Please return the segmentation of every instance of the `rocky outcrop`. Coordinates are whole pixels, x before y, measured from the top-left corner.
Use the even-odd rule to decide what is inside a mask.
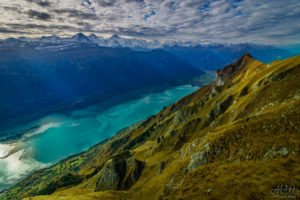
[[[224,85],[224,75],[221,73],[220,73],[219,69],[216,74],[215,84],[216,86],[220,86]]]
[[[243,55],[239,60],[232,64],[227,66],[220,70],[217,70],[216,77],[214,84],[216,86],[221,86],[223,85],[229,80],[233,77],[233,75],[242,69],[250,63],[254,61],[254,59],[247,53]]]
[[[210,150],[210,143],[207,143],[201,150],[191,155],[190,160],[190,162],[187,168],[190,172],[191,171],[208,162],[208,159],[211,148]]]
[[[103,168],[100,172],[100,176],[97,182],[96,186],[95,191],[114,190],[122,190],[129,189],[139,178],[141,174],[144,167],[144,163],[141,161],[137,160],[133,157],[131,155],[129,151],[124,151],[119,154],[114,156],[113,158],[106,162],[106,163]]]
[[[216,119],[227,110],[230,105],[232,104],[233,97],[231,94],[227,99],[223,101],[220,105],[216,107],[209,112],[208,117],[204,124],[202,125],[202,129],[203,128],[207,127],[210,123]]]
[[[290,153],[289,152],[285,147],[281,147],[280,149],[276,150],[272,150],[272,149],[265,153],[264,157],[265,159],[268,158],[273,158],[279,155],[286,156]]]

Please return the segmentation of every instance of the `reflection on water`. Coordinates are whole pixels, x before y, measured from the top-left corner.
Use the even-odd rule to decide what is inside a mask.
[[[146,95],[136,100],[134,100],[114,106],[102,112],[97,111],[97,105],[81,110],[75,111],[70,116],[56,115],[47,116],[32,123],[27,126],[33,126],[39,124],[38,128],[31,130],[25,134],[21,140],[12,146],[12,144],[0,144],[0,157],[7,157],[0,160],[0,190],[14,183],[30,171],[36,169],[52,164],[70,155],[78,153],[107,138],[111,137],[119,130],[158,112],[165,106],[194,91],[199,88],[187,85],[169,89],[159,93],[154,93]]]

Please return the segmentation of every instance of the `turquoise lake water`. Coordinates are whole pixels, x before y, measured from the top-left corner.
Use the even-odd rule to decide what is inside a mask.
[[[8,153],[8,151],[13,149],[15,152],[5,159],[0,159],[0,189],[9,186],[17,181],[30,171],[50,165],[66,157],[80,152],[87,149],[97,143],[114,135],[117,131],[134,123],[144,119],[159,112],[165,106],[195,91],[199,88],[188,85],[168,89],[158,93],[152,93],[145,95],[138,99],[129,101],[112,107],[104,111],[99,112],[96,105],[80,110],[74,111],[70,116],[58,115],[49,115],[33,122],[29,126],[34,126],[38,125],[38,128],[27,133],[24,136],[19,142],[12,144],[0,144],[0,157]]]

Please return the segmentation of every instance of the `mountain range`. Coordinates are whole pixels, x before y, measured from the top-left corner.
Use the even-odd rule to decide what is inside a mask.
[[[0,40],[0,48],[14,47],[15,48],[30,46],[39,49],[59,50],[72,48],[80,43],[83,44],[94,44],[102,47],[121,48],[129,48],[136,51],[149,51],[155,49],[160,49],[176,55],[192,65],[203,70],[215,70],[220,67],[223,67],[231,63],[245,53],[250,53],[256,59],[262,62],[267,63],[271,62],[274,60],[282,60],[289,57],[295,56],[296,54],[287,50],[286,48],[284,49],[269,45],[245,43],[237,44],[222,44],[197,41],[194,42],[190,41],[170,41],[172,40],[160,41],[155,40],[151,41],[148,41],[140,39],[128,38],[123,38],[117,35],[114,35],[108,38],[104,38],[93,34],[87,36],[82,33],[79,33],[73,36],[61,38],[57,36],[44,36],[40,38],[28,38],[22,37],[15,39],[16,38],[11,38]]]
[[[299,192],[285,193],[277,191],[285,185],[298,189],[300,185],[299,171],[300,167],[299,151],[300,143],[300,55],[280,61],[276,61],[266,64],[256,60],[248,54],[244,54],[239,60],[216,71],[216,79],[210,84],[166,107],[159,113],[120,131],[113,137],[100,143],[81,153],[67,158],[48,168],[33,173],[10,189],[3,192],[2,199],[18,199],[25,198],[33,200],[88,199],[132,199],[156,199],[160,200],[189,199],[272,199],[285,194],[292,195],[295,199],[300,198]]]

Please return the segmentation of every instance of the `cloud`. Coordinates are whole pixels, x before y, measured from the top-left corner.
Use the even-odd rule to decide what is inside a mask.
[[[51,3],[49,1],[45,0],[26,0],[27,2],[34,3],[42,7],[50,7],[51,5]]]
[[[125,0],[125,3],[145,3],[144,0]]]
[[[99,18],[95,13],[82,11],[81,10],[71,9],[65,8],[67,9],[55,9],[51,11],[53,12],[60,15],[63,14],[67,14],[68,17],[73,18],[81,19],[94,20],[98,20]]]
[[[20,30],[36,30],[41,31],[50,30],[48,31],[55,30],[63,30],[78,31],[79,29],[73,26],[65,25],[46,25],[28,24],[6,24],[4,25],[11,28],[9,29]]]
[[[114,6],[117,1],[115,0],[95,0],[95,2],[99,5],[103,7],[109,7]]]
[[[0,33],[27,33],[22,31],[17,31],[10,29],[4,28],[0,28]]]
[[[46,20],[46,21],[51,19],[51,15],[47,13],[43,12],[39,12],[34,10],[29,10],[27,13],[30,18],[33,18],[41,20]]]
[[[215,42],[237,42],[276,43],[292,43],[300,40],[300,2],[297,0],[269,0],[265,1],[253,0],[220,0],[216,1],[210,0],[102,0],[66,0],[62,1],[54,0],[18,0],[18,3],[10,0],[1,0],[0,7],[0,11],[4,14],[0,20],[1,24],[18,24],[25,29],[3,26],[7,32],[0,33],[0,37],[7,37],[11,36],[9,30],[16,35],[18,31],[29,32],[37,35],[48,34],[58,34],[69,35],[74,34],[78,31],[102,34],[117,34],[125,36],[164,40],[168,39],[181,40],[207,40]],[[58,29],[58,27],[65,27],[65,29]],[[27,35],[20,33],[20,36]]]
[[[209,3],[211,1],[207,0],[187,0],[183,2],[183,6],[190,7],[196,7],[194,6],[198,7],[203,6]]]
[[[15,11],[16,12],[20,10],[20,7],[16,6],[11,7],[9,6],[3,6],[2,9],[5,10],[7,11],[5,12],[11,11]]]

